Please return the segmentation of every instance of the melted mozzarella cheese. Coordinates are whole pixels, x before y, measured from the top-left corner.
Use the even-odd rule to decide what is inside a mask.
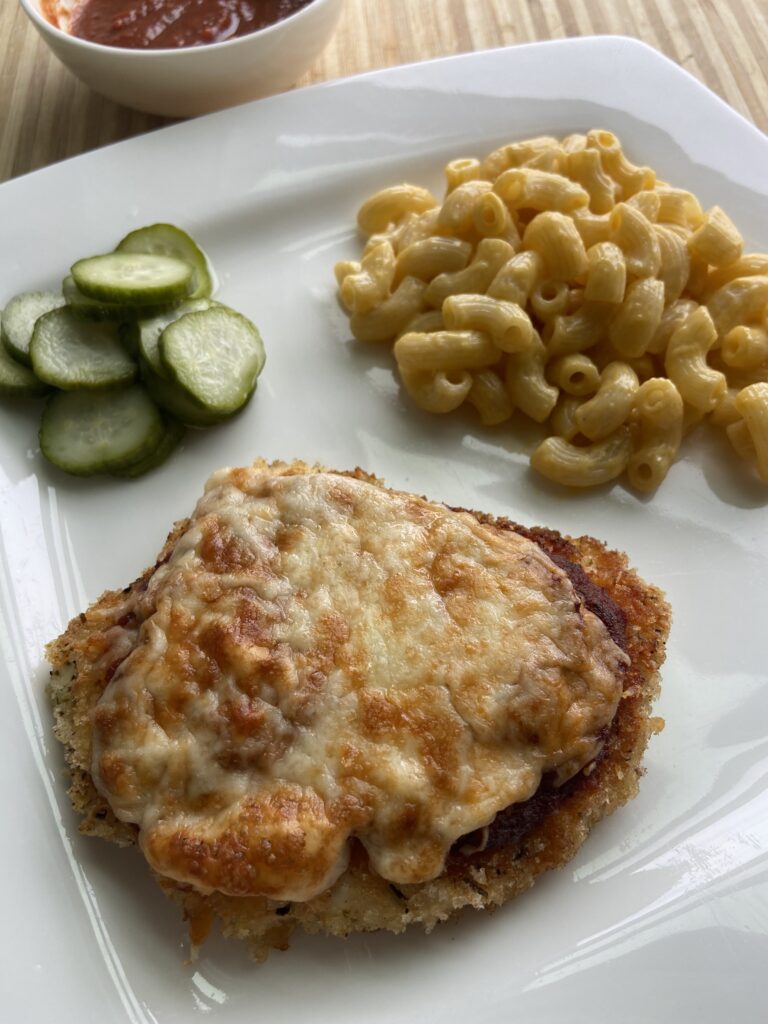
[[[397,884],[424,882],[441,874],[449,848],[460,837],[488,825],[499,811],[534,794],[545,771],[567,779],[593,759],[619,702],[624,656],[600,620],[582,607],[567,577],[532,541],[480,523],[472,516],[350,476],[262,464],[215,474],[169,561],[155,571],[145,591],[136,594],[134,611],[141,624],[131,650],[102,694],[94,718],[93,778],[119,818],[139,825],[142,848],[156,871],[202,890],[306,901],[331,885],[346,867],[350,836],[363,843],[375,872]]]

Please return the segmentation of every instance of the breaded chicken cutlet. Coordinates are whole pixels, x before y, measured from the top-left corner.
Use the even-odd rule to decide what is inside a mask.
[[[337,935],[420,924],[428,929],[465,907],[493,908],[526,890],[541,873],[567,863],[597,822],[636,794],[646,742],[660,723],[650,715],[669,626],[669,609],[661,593],[628,569],[626,557],[587,537],[573,539],[388,489],[368,474],[260,461],[248,468],[222,470],[211,478],[193,516],[175,525],[155,565],[123,591],[107,592],[48,646],[56,735],[65,746],[74,808],[82,815],[81,831],[121,844],[138,843],[164,891],[182,905],[196,946],[217,918],[225,934],[245,939],[257,960],[286,945],[294,928]]]

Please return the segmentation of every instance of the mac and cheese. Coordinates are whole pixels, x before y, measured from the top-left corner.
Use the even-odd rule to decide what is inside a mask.
[[[613,132],[596,129],[559,139],[546,135],[501,146],[489,154],[460,157],[445,166],[446,192],[442,201],[420,185],[402,184],[384,188],[362,203],[357,223],[366,240],[360,262],[342,261],[335,267],[341,300],[349,312],[352,335],[365,343],[391,343],[405,393],[421,408],[440,415],[468,405],[489,428],[522,414],[545,426],[550,435],[532,454],[532,467],[556,482],[580,487],[607,483],[625,472],[630,485],[641,491],[655,490],[670,469],[684,435],[705,419],[727,432],[733,446],[752,461],[759,477],[768,481],[768,254],[746,253],[740,231],[718,205],[704,211],[695,194],[660,181],[651,167],[631,163]]]

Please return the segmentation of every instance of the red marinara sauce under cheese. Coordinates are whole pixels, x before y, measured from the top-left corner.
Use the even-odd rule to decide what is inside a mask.
[[[252,33],[287,17],[308,5],[312,0],[84,0],[72,13],[68,31],[73,35],[102,45],[134,49],[171,49],[209,44]],[[56,18],[49,9],[46,16],[56,24]]]

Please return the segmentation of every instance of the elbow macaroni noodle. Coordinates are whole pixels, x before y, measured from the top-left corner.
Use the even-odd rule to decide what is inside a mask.
[[[479,370],[473,376],[472,384],[467,396],[468,403],[474,406],[478,412],[482,423],[487,426],[494,426],[510,418],[514,411],[512,401],[504,381],[492,370]]]
[[[642,384],[634,397],[633,410],[635,433],[635,446],[627,467],[629,480],[633,487],[641,491],[655,490],[667,474],[681,443],[684,430],[684,405],[680,393],[672,382],[665,378],[652,378]]]
[[[755,451],[758,474],[761,480],[768,483],[768,383],[763,382],[753,384],[743,389],[736,398],[736,408],[742,416]]]
[[[623,301],[626,288],[626,262],[620,248],[612,242],[602,242],[591,246],[587,252],[588,269],[583,299],[598,302],[618,304]]]
[[[356,221],[366,240],[359,262],[343,261],[334,267],[341,301],[349,313],[352,333],[360,342],[391,344],[405,393],[423,410],[441,415],[469,405],[484,426],[492,427],[523,415],[545,425],[550,436],[532,452],[531,467],[555,482],[576,488],[604,484],[625,473],[631,486],[644,493],[656,489],[668,473],[684,435],[705,419],[726,432],[732,445],[768,484],[768,253],[745,253],[740,231],[718,205],[704,210],[694,194],[658,180],[652,168],[631,163],[613,132],[597,129],[559,139],[543,136],[503,145],[484,157],[461,157],[445,165],[446,193],[441,201],[420,185],[400,184],[382,189],[363,203]]]
[[[581,397],[592,395],[597,391],[600,381],[600,372],[594,363],[587,355],[579,353],[559,357],[551,361],[547,368],[549,381],[566,394]]]

